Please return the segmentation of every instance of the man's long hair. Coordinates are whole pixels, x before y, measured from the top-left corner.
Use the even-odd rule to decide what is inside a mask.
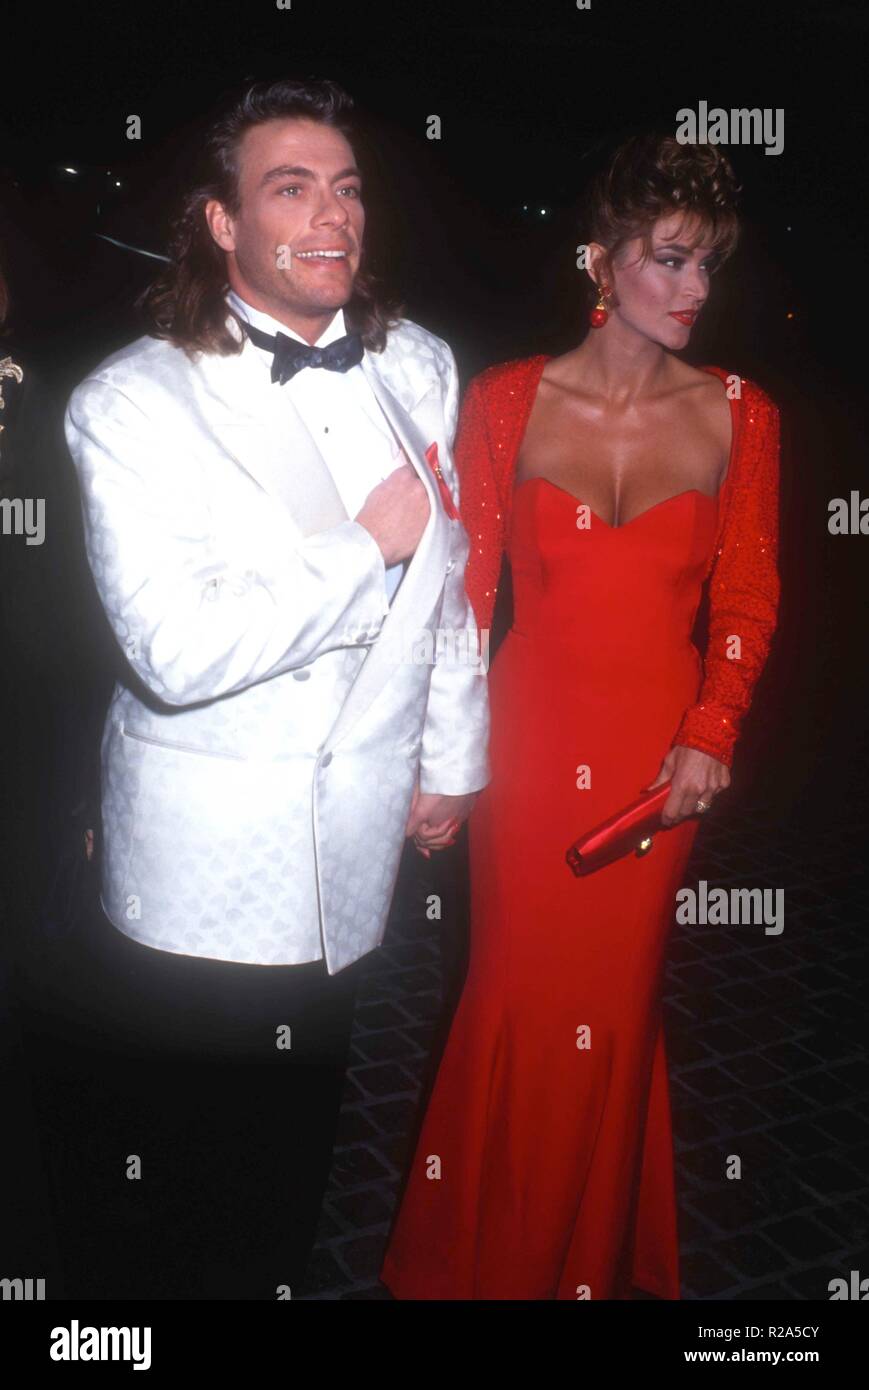
[[[171,228],[168,266],[139,299],[151,335],[167,339],[190,354],[201,352],[226,356],[242,351],[243,335],[235,336],[226,322],[230,313],[225,297],[229,285],[224,254],[212,237],[205,218],[205,206],[212,198],[222,203],[230,213],[237,213],[240,205],[239,182],[239,148],[247,130],[273,119],[300,118],[316,121],[339,130],[352,144],[357,132],[351,118],[353,99],[333,82],[281,80],[251,84],[213,119],[205,132],[200,167],[193,186],[185,194]],[[364,259],[355,279],[353,293],[344,313],[349,328],[361,333],[365,348],[382,352],[388,330],[399,319],[400,307],[380,294],[375,278],[364,268]]]

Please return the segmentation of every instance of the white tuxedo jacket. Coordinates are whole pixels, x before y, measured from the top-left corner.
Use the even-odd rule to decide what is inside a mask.
[[[107,615],[132,669],[130,682],[115,687],[102,741],[103,907],[115,926],[135,939],[168,951],[260,964],[298,963],[323,958],[333,974],[381,943],[395,883],[415,779],[424,793],[465,794],[487,785],[489,716],[485,673],[471,660],[478,634],[462,580],[470,542],[459,520],[450,520],[424,452],[433,442],[454,500],[459,497],[451,452],[457,419],[458,387],[454,357],[444,341],[403,319],[380,354],[366,352],[361,366],[391,426],[427,489],[431,516],[390,608],[382,552],[366,528],[349,519],[314,439],[280,394],[249,341],[236,356],[201,355],[195,360],[165,341],[144,337],[110,357],[72,393],[65,428],[80,482],[89,562]]]

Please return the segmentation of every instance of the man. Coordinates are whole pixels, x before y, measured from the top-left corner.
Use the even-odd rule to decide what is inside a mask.
[[[106,613],[130,666],[130,680],[116,687],[103,736],[103,905],[107,918],[91,945],[114,1037],[173,1056],[192,1054],[219,1088],[213,1103],[230,1116],[245,1154],[213,1149],[209,1169],[251,1166],[214,1211],[214,1245],[179,1273],[180,1296],[269,1298],[299,1287],[326,1179],[346,1058],[358,962],[382,940],[404,840],[411,835],[423,854],[449,843],[489,777],[487,684],[472,659],[478,635],[462,581],[469,543],[456,514],[456,482],[450,455],[459,401],[455,360],[446,344],[410,321],[390,319],[362,266],[365,215],[349,123],[350,99],[332,84],[279,82],[251,87],[210,129],[204,177],[184,201],[167,272],[146,297],[153,333],[112,356],[73,392],[66,434],[80,479],[89,559]],[[184,1113],[199,1118],[201,1097],[190,1095]]]

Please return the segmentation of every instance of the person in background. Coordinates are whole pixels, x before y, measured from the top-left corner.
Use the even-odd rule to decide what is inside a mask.
[[[57,857],[74,788],[58,773],[64,762],[61,747],[68,694],[63,666],[67,652],[57,579],[62,570],[63,543],[50,543],[43,504],[57,500],[62,453],[59,414],[47,387],[12,329],[12,296],[4,266],[0,262],[0,652],[0,708],[3,732],[3,767],[0,783],[0,1084],[5,1139],[0,1148],[0,1278],[45,1280],[45,1297],[62,1296],[62,1281],[53,1223],[44,1134],[39,1131],[32,1073],[32,1057],[24,1042],[22,984],[26,959],[39,958],[46,944],[41,932],[40,911]]]

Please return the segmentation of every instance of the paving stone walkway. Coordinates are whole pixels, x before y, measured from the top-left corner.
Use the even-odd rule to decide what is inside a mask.
[[[665,1011],[677,1158],[683,1300],[828,1300],[828,1281],[856,1269],[869,1276],[869,1065],[866,1043],[867,920],[869,916],[869,875],[865,863],[869,807],[849,805],[845,822],[818,833],[780,820],[756,803],[703,823],[684,883],[714,886],[784,889],[784,931],[768,936],[761,926],[674,926],[667,975]],[[436,870],[406,854],[385,944],[369,958],[354,1026],[352,1054],[332,1172],[305,1299],[391,1299],[377,1275],[402,1174],[411,1156],[411,1136],[442,1001],[441,923],[426,920],[423,903],[437,873],[462,863],[459,859]],[[724,1177],[727,1154],[740,1155],[743,1175],[739,1181]]]

